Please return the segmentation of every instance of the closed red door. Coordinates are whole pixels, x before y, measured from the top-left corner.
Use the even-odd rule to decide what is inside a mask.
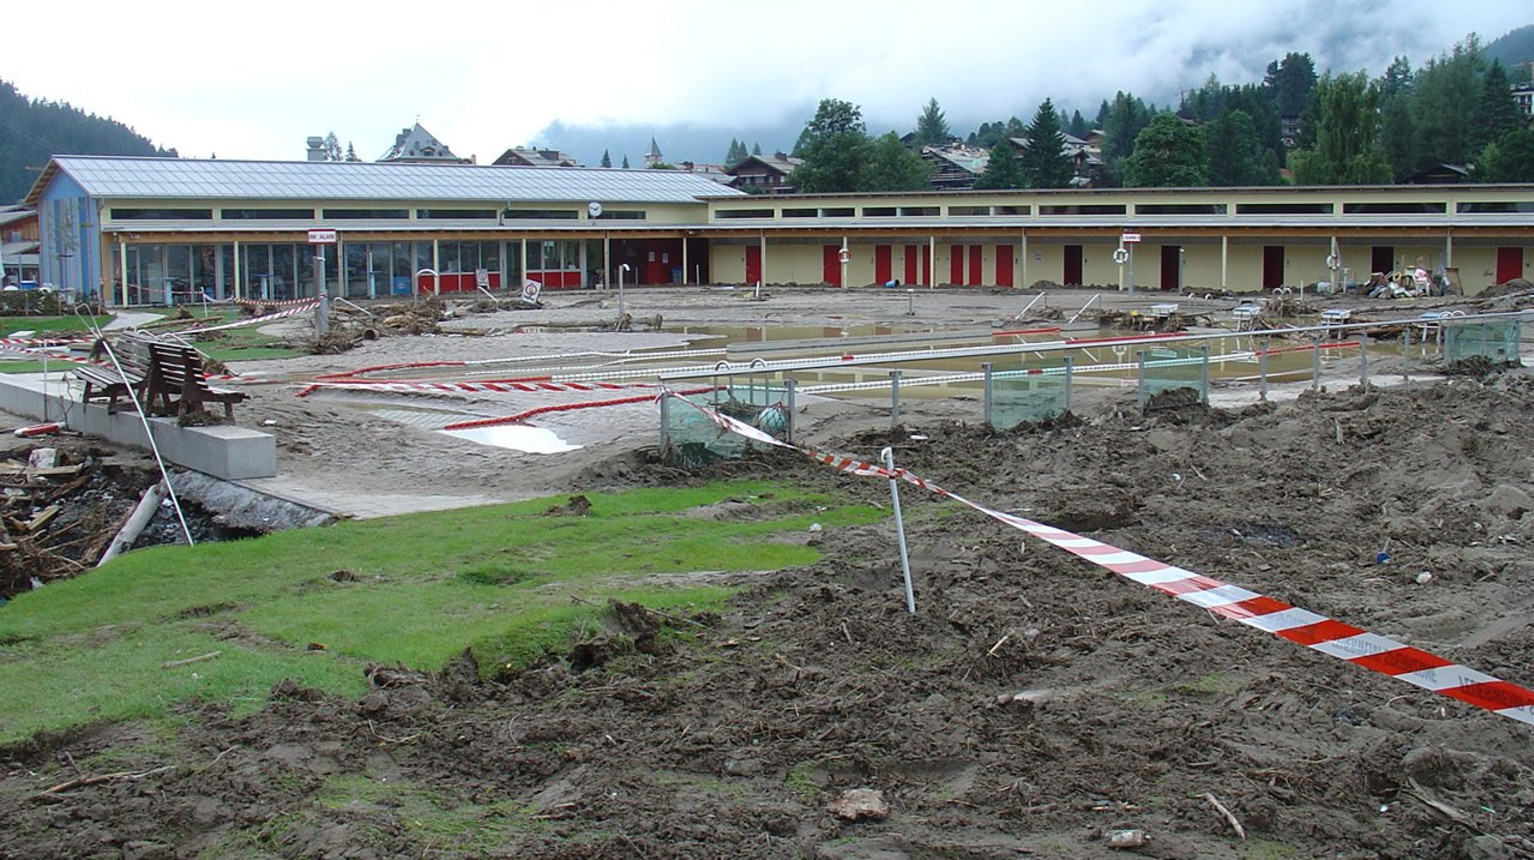
[[[1009,245],[997,245],[996,250],[996,286],[1009,288],[1014,286],[1014,268],[1013,247]]]
[[[745,280],[748,285],[760,283],[762,279],[762,248],[758,245],[747,245],[745,251]]]
[[[920,268],[919,277],[919,284],[926,286],[932,286],[932,282],[935,277],[933,270],[933,261],[929,258],[932,256],[931,251],[931,246],[923,245],[919,247]]]
[[[1160,281],[1160,290],[1165,291],[1175,291],[1180,289],[1182,285],[1181,246],[1161,246]]]
[[[904,249],[904,259],[905,283],[910,284],[920,283],[918,246],[912,245],[906,245]]]
[[[949,283],[955,285],[964,285],[964,247],[959,245],[953,245],[949,247],[950,259],[950,268]]]
[[[823,245],[823,281],[837,287],[842,286],[841,279],[840,247],[836,245]]]
[[[967,282],[969,285],[976,286],[983,284],[983,246],[976,245],[969,248],[969,278]]]
[[[1079,245],[1065,245],[1064,250],[1064,261],[1063,284],[1067,286],[1080,286],[1083,282],[1083,248]]]
[[[1263,255],[1262,289],[1273,289],[1283,286],[1284,276],[1284,248],[1280,246],[1264,246]]]
[[[887,283],[893,278],[892,255],[892,247],[887,245],[876,245],[874,251],[875,275],[875,283],[882,285]]]
[[[1523,276],[1523,247],[1499,247],[1497,251],[1496,266],[1496,284],[1502,284],[1506,282]]]

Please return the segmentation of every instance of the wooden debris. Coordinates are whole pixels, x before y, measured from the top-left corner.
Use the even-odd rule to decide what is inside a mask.
[[[162,662],[162,669],[170,669],[215,659],[221,655],[222,651],[216,651],[180,660]]]
[[[1208,801],[1228,822],[1236,833],[1244,842],[1248,839],[1244,828],[1239,821],[1227,807],[1211,793],[1205,793],[1199,796]]]

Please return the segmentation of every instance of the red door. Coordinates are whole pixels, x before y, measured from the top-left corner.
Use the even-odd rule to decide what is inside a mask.
[[[1262,289],[1266,290],[1275,289],[1283,285],[1284,277],[1284,248],[1280,246],[1264,246],[1263,257]]]
[[[1395,259],[1393,246],[1373,246],[1371,252],[1371,273],[1378,273],[1389,274],[1395,270]]]
[[[836,245],[823,245],[823,280],[833,286],[842,287],[841,278],[840,247]]]
[[[874,251],[875,273],[875,283],[882,285],[887,283],[893,278],[892,255],[892,247],[887,245],[876,245]]]
[[[996,250],[996,283],[998,287],[1014,287],[1014,269],[1013,248],[1009,245],[997,245]]]
[[[949,283],[953,285],[964,285],[964,247],[960,245],[951,245],[950,250],[950,270]]]
[[[976,245],[969,248],[969,274],[968,285],[977,286],[983,284],[983,246]]]
[[[1067,245],[1063,248],[1065,252],[1064,263],[1063,281],[1065,286],[1079,286],[1083,284],[1083,248],[1079,245]]]
[[[1502,284],[1506,282],[1523,276],[1523,247],[1499,247],[1497,251],[1496,266],[1496,284]]]
[[[748,286],[762,282],[762,248],[758,245],[747,245],[745,251],[745,280]]]
[[[921,283],[921,278],[919,266],[919,260],[918,245],[906,245],[904,251],[905,284],[916,284]]]
[[[935,276],[933,269],[934,262],[930,260],[932,247],[928,245],[921,245],[919,249],[920,266],[919,283],[924,286],[931,286]]]
[[[1180,289],[1182,285],[1181,246],[1161,246],[1160,281],[1160,290],[1165,291],[1175,291]]]

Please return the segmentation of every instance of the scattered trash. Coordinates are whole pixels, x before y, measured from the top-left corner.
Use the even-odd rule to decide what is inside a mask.
[[[1148,834],[1142,829],[1110,830],[1107,835],[1107,841],[1108,847],[1118,849],[1131,849],[1145,846],[1149,840]]]
[[[827,808],[832,814],[849,821],[857,821],[866,819],[883,820],[889,816],[889,808],[880,790],[860,788],[846,791]]]
[[[1391,555],[1387,552],[1381,551],[1375,554],[1375,562],[1378,564],[1387,564],[1391,559]]]
[[[1415,578],[1416,583],[1420,585],[1425,585],[1433,580],[1434,576],[1431,572],[1424,571],[1417,574]]]

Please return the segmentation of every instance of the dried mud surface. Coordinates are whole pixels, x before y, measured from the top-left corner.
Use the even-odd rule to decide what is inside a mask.
[[[831,529],[809,536],[825,554],[819,564],[742,579],[742,591],[723,615],[682,619],[614,605],[606,633],[540,666],[483,683],[467,655],[443,669],[374,668],[370,693],[355,701],[281,684],[258,712],[237,717],[220,706],[189,710],[176,736],[150,736],[134,726],[101,726],[0,749],[0,857],[565,858],[815,858],[1168,857],[1498,858],[1534,856],[1534,753],[1529,727],[1355,667],[1157,594],[910,486],[902,491],[919,612],[907,614],[892,525]],[[918,411],[902,429],[852,429],[828,420],[816,444],[866,458],[891,445],[901,465],[972,500],[1096,537],[1384,634],[1522,685],[1534,685],[1534,472],[1534,377],[1513,371],[1377,390],[1348,388],[1229,411],[1173,402],[1146,414],[1119,400],[1049,426],[997,432]],[[723,466],[731,475],[763,474],[888,504],[888,483],[838,474],[788,451]],[[642,451],[606,449],[563,482],[566,490],[706,479],[652,463]],[[43,792],[86,776],[71,764],[105,753],[119,764],[116,777]],[[846,791],[876,789],[888,811],[851,820]],[[750,516],[745,501],[699,515]],[[362,800],[336,804],[337,783]]]

